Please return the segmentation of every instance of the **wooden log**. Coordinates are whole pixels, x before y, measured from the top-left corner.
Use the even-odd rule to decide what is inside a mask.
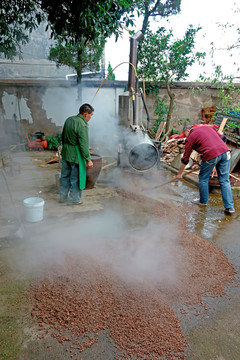
[[[161,135],[163,131],[166,124],[166,122],[160,122],[155,138],[156,141],[159,141]]]
[[[218,132],[219,133],[222,135],[223,135],[223,130],[225,126],[228,119],[229,118],[223,118],[219,127]]]

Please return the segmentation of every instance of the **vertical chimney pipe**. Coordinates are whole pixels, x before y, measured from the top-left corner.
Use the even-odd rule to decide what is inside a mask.
[[[129,94],[130,92],[131,94],[134,89],[135,91],[135,71],[133,67],[133,66],[135,67],[136,69],[137,59],[137,49],[138,41],[142,39],[143,37],[143,33],[140,31],[139,31],[133,35],[130,39],[130,54],[129,63],[130,61],[129,68],[128,87]],[[133,65],[134,66],[130,65],[133,64]]]

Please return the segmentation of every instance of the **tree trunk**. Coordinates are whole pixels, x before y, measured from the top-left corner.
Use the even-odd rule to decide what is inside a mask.
[[[77,97],[77,104],[78,108],[81,106],[82,102],[82,80],[81,76],[79,77],[78,73],[77,75],[77,90],[78,88]]]
[[[144,3],[145,8],[145,12],[143,21],[141,31],[143,35],[145,35],[149,22],[149,18],[150,14],[148,8],[148,3],[144,2],[145,4]],[[138,45],[139,52],[141,49],[141,40]],[[137,57],[136,65],[137,67],[138,62],[138,58]]]
[[[78,55],[78,61],[79,63],[77,69],[76,67],[77,77],[77,82],[78,92],[77,97],[78,109],[81,106],[82,102],[82,67],[81,56],[82,54],[79,50]]]
[[[166,133],[168,132],[170,127],[172,115],[174,107],[175,94],[171,91],[170,83],[168,78],[167,77],[166,84],[167,92],[170,99],[169,110],[168,110],[166,126]]]
[[[0,134],[1,138],[4,138],[6,135],[6,133],[4,125],[4,116],[2,103],[3,95],[3,90],[1,90],[0,93]],[[1,147],[1,143],[0,145]]]
[[[148,26],[149,20],[149,13],[145,8],[145,13],[144,17],[141,31],[143,34],[143,36],[146,32]]]

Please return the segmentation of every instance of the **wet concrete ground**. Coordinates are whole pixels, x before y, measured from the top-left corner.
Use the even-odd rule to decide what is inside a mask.
[[[208,207],[200,207],[191,204],[191,200],[199,195],[196,187],[184,181],[177,184],[169,184],[158,190],[147,189],[142,192],[151,198],[161,201],[165,199],[172,200],[176,207],[180,207],[184,210],[186,205],[191,206],[191,212],[185,211],[189,231],[195,233],[213,243],[223,251],[234,266],[237,273],[234,282],[226,287],[226,294],[220,298],[204,298],[203,302],[209,308],[207,313],[200,307],[187,308],[186,314],[177,314],[181,320],[181,325],[189,344],[187,360],[238,360],[240,351],[240,289],[239,285],[240,267],[240,199],[236,197],[235,202],[236,213],[230,216],[224,215],[221,195],[211,194]],[[82,213],[91,215],[104,209],[111,204],[111,208],[115,208],[121,211],[123,215],[127,220],[129,231],[143,227],[148,220],[148,215],[130,207],[116,193],[110,181],[114,182],[110,173],[111,169],[101,174],[96,188],[83,193],[83,199],[86,205],[77,209],[71,206],[57,204],[58,194],[55,181],[55,173],[59,171],[58,164],[48,165],[42,168],[35,166],[48,155],[36,153],[26,153],[21,157],[16,156],[22,163],[22,170],[18,180],[20,186],[13,191],[13,185],[16,179],[8,177],[8,182],[13,196],[14,206],[11,202],[5,182],[1,178],[1,204],[5,203],[4,210],[1,206],[1,219],[12,222],[16,214],[24,225],[21,231],[30,230],[37,233],[43,225],[46,229],[52,228],[60,219],[69,223]],[[24,222],[22,199],[30,196],[43,196],[46,202],[44,212],[44,221],[40,224],[28,224]],[[160,174],[155,181],[160,183],[172,178],[172,174],[164,169],[160,169]],[[32,348],[32,355],[23,359],[40,359]],[[57,359],[65,359],[59,347]],[[111,350],[105,360],[111,359]],[[6,221],[2,227],[6,228]],[[155,178],[156,173],[152,174]],[[147,176],[151,176],[150,172]]]
[[[212,242],[223,251],[229,260],[234,266],[237,273],[234,283],[226,288],[226,296],[215,299],[207,297],[203,299],[204,304],[208,309],[207,316],[203,307],[188,309],[185,315],[177,314],[181,320],[181,325],[185,333],[190,344],[188,351],[188,360],[236,360],[240,358],[240,317],[239,313],[240,307],[240,289],[239,285],[240,273],[240,198],[234,198],[235,208],[235,214],[228,216],[224,214],[222,200],[220,194],[210,194],[208,207],[202,207],[191,203],[191,200],[198,197],[198,189],[193,185],[184,180],[171,185],[165,185],[171,188],[172,192],[174,188],[174,194],[169,196],[176,202],[176,206],[186,203],[192,207],[192,211],[185,213],[189,231],[194,233]],[[152,192],[152,196],[168,197],[168,192],[162,195]]]

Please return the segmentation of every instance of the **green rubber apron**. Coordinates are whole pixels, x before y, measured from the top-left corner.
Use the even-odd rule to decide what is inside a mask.
[[[86,185],[86,160],[83,158],[82,157],[80,153],[79,146],[76,146],[77,155],[79,164],[79,189],[81,190],[85,189]]]

